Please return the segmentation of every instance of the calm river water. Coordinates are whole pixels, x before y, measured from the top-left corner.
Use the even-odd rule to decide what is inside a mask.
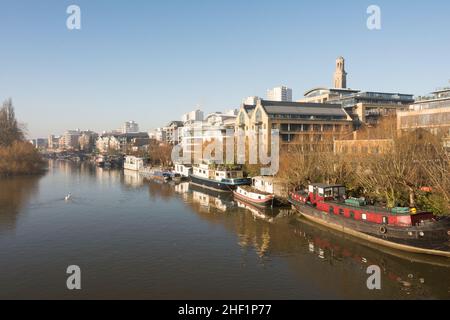
[[[424,257],[366,247],[357,241],[305,222],[287,209],[270,212],[260,212],[223,196],[219,199],[214,193],[190,186],[188,182],[177,185],[143,182],[136,174],[105,170],[88,165],[54,161],[50,163],[50,171],[44,177],[24,177],[0,180],[0,298],[43,299],[264,299],[412,299],[450,299],[450,260]],[[66,286],[66,270],[69,265],[79,265],[82,273],[82,291],[69,291]],[[367,267],[375,264],[382,269],[382,289],[373,291],[367,289]],[[74,197],[67,203],[63,198],[70,192]]]

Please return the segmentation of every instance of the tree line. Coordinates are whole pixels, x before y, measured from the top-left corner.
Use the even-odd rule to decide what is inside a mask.
[[[5,101],[0,109],[0,176],[22,175],[29,174],[36,174],[41,172],[45,169],[45,164],[39,152],[35,149],[33,145],[26,141],[25,128],[17,121],[13,104],[11,99]]]
[[[423,129],[406,132],[397,131],[395,116],[383,120],[378,126],[371,128],[362,128],[354,142],[359,142],[359,147],[343,151],[335,148],[335,141],[329,140],[324,140],[317,142],[312,146],[301,141],[288,146],[288,152],[282,152],[280,162],[280,177],[287,181],[292,189],[305,187],[310,183],[345,184],[351,196],[364,196],[373,202],[389,208],[400,206],[432,211],[439,215],[450,215],[450,158],[443,142],[443,136],[433,134]],[[367,147],[371,141],[375,141],[383,147],[371,150]]]

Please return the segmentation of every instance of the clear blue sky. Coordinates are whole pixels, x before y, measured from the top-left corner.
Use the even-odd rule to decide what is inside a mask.
[[[238,106],[243,98],[250,95],[265,96],[266,89],[283,84],[293,88],[296,100],[310,87],[331,86],[336,56],[346,57],[350,88],[424,94],[437,87],[447,85],[450,78],[450,2],[441,0],[416,1],[346,0],[339,1],[193,0],[140,1],[108,0],[0,0],[0,99],[13,98],[19,120],[27,124],[30,137],[45,137],[50,133],[60,133],[69,128],[93,129],[99,131],[117,128],[126,120],[136,120],[144,130],[164,125],[170,120],[176,120],[199,104],[205,112],[226,110]],[[66,8],[71,4],[78,4],[82,11],[82,31],[69,31],[66,27]],[[372,3],[382,8],[382,31],[371,31],[366,28],[366,9]]]

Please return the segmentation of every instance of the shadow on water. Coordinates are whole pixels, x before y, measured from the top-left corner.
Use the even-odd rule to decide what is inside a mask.
[[[15,177],[0,178],[0,231],[14,229],[19,215],[28,204],[32,197],[36,195],[39,189],[39,182],[42,176],[21,176]]]

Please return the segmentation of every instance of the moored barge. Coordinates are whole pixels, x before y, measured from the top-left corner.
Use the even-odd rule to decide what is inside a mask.
[[[224,166],[219,166],[216,168],[212,168],[208,165],[202,164],[193,168],[193,172],[190,176],[191,182],[200,186],[222,192],[231,192],[240,186],[245,185],[251,185],[251,179],[245,178],[244,177],[242,169],[238,168],[228,168]]]
[[[306,218],[320,224],[371,242],[397,249],[415,253],[427,254],[441,256],[450,258],[450,218],[440,218],[429,212],[417,212],[413,209],[405,208],[398,208],[394,210],[367,205],[364,199],[346,199],[346,186],[338,185],[314,184],[309,186],[307,191],[290,193],[289,202]]]

